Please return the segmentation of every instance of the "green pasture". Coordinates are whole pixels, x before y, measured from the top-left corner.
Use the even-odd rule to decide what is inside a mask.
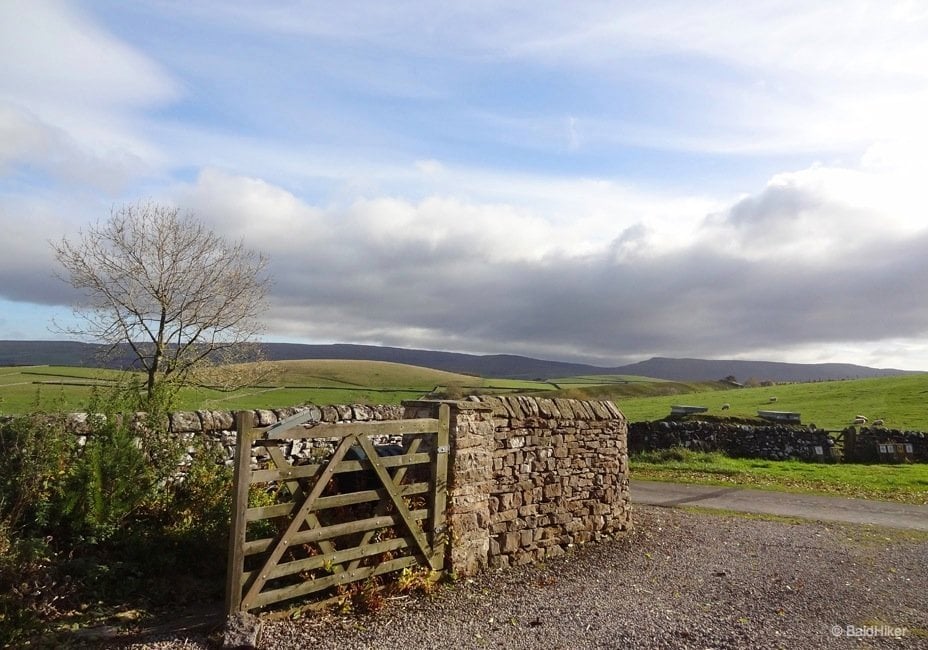
[[[21,414],[33,411],[65,411],[74,410],[88,402],[94,387],[112,387],[124,376],[122,372],[93,368],[58,366],[19,366],[17,367],[0,367],[0,414]]]
[[[638,479],[729,486],[733,485],[756,488],[892,501],[915,504],[928,504],[928,464],[847,464],[813,463],[798,461],[771,461],[756,459],[736,459],[717,452],[707,453],[678,449],[670,449],[651,452],[644,452],[631,456],[629,462],[631,477]]]
[[[631,421],[657,420],[669,416],[671,404],[706,405],[710,416],[755,418],[758,410],[799,411],[803,422],[827,429],[844,429],[859,414],[885,421],[887,427],[928,431],[928,373],[869,379],[788,384],[753,388],[737,388],[723,382],[676,382],[617,375],[566,377],[542,381],[485,378],[396,363],[346,360],[300,360],[275,362],[273,373],[258,385],[232,392],[207,389],[187,389],[178,394],[177,409],[211,408],[275,408],[302,404],[395,403],[420,397],[439,387],[465,394],[472,392],[500,393],[522,392],[583,399],[612,399]],[[94,386],[109,386],[126,376],[122,372],[92,368],[51,366],[0,367],[0,413],[15,414],[38,410],[79,410],[87,405]],[[720,409],[727,402],[731,409]]]
[[[888,428],[928,431],[928,374],[918,374],[866,379],[789,384],[752,388],[735,388],[719,383],[726,390],[703,390],[683,395],[636,397],[617,395],[613,398],[631,422],[660,419],[669,415],[671,405],[680,403],[710,407],[707,414],[722,417],[756,417],[758,410],[774,410],[800,412],[803,424],[813,423],[821,429],[840,429],[849,426],[857,414],[866,416],[870,420],[883,419]],[[730,404],[730,409],[722,411],[721,406],[726,403]],[[776,402],[771,402],[770,397],[777,397]]]
[[[374,404],[397,404],[404,400],[419,398],[435,389],[452,387],[463,392],[500,392],[552,390],[553,386],[544,382],[501,379],[489,379],[390,362],[342,360],[300,360],[274,362],[272,373],[258,385],[230,392],[205,388],[183,389],[176,398],[175,407],[179,409],[213,408],[217,409],[276,408],[311,403],[322,405],[351,403]],[[0,367],[0,414],[20,414],[32,411],[74,411],[86,408],[95,387],[111,386],[126,378],[128,373],[101,369],[58,366]]]
[[[682,399],[678,396],[728,390],[731,386],[723,382],[708,381],[704,382],[678,382],[665,380],[641,378],[640,380],[625,382],[597,383],[587,382],[571,384],[567,381],[558,384],[561,388],[551,396],[579,399],[592,399],[611,400],[623,406],[628,399],[666,397],[669,403],[676,404]],[[669,405],[666,412],[661,414],[659,418],[665,417],[669,412]],[[687,401],[687,397],[681,401]]]

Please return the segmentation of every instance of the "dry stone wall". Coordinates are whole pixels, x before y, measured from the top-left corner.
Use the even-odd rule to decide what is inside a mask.
[[[226,465],[232,465],[236,441],[236,411],[210,410],[171,412],[167,417],[168,432],[190,444],[198,436],[203,436],[208,441],[221,448]],[[356,405],[334,405],[320,407],[313,405],[275,409],[262,409],[247,411],[252,414],[253,427],[267,427],[298,414],[311,412],[309,423],[363,422],[401,419],[404,407],[396,405]],[[324,439],[290,441],[284,450],[289,461],[302,460],[325,455],[332,443]],[[66,427],[78,437],[78,442],[82,445],[90,428],[90,415],[86,413],[72,413],[67,416]],[[144,434],[146,414],[138,413],[133,416],[133,426],[139,431],[140,435]],[[181,466],[188,465],[196,448],[191,444],[188,448],[186,457],[181,459]],[[257,451],[252,462],[264,460]]]
[[[452,538],[452,566],[460,573],[470,573],[483,566],[499,567],[527,563],[562,554],[574,545],[610,537],[628,529],[631,525],[628,487],[627,422],[612,402],[549,399],[521,396],[481,396],[459,404],[452,414],[453,448],[449,516]],[[408,402],[407,417],[428,416],[436,408],[428,402]]]
[[[835,459],[834,442],[827,432],[810,427],[772,424],[768,425],[756,425],[694,420],[663,420],[651,422],[637,422],[629,424],[628,439],[629,451],[633,453],[678,447],[688,448],[697,451],[720,451],[735,457],[760,458],[774,460],[796,459],[811,460],[831,460]]]
[[[900,457],[916,462],[928,462],[928,433],[915,431],[906,431],[882,427],[862,427],[858,430],[854,427],[849,427],[843,431],[845,446],[845,461],[872,462],[888,460],[885,454],[880,454],[880,447],[889,444],[902,446],[904,450]]]

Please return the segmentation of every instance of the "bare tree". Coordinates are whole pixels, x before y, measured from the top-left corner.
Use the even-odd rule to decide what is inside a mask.
[[[147,376],[147,394],[150,400],[160,382],[170,381],[179,385],[195,383],[198,374],[221,363],[244,360],[241,353],[254,347],[262,328],[260,319],[269,282],[265,274],[268,259],[239,242],[229,242],[189,215],[180,215],[177,208],[151,202],[114,207],[108,220],[99,221],[71,240],[65,238],[53,245],[58,260],[67,273],[63,277],[86,295],[86,301],[73,308],[79,324],[64,331],[103,342],[111,353],[128,346]]]

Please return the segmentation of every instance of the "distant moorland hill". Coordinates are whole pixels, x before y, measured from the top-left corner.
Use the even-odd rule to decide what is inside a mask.
[[[655,358],[633,364],[616,367],[603,367],[585,364],[543,360],[514,355],[480,355],[378,346],[344,344],[322,345],[279,343],[265,343],[263,347],[269,360],[332,359],[386,361],[484,377],[523,379],[542,379],[583,375],[635,375],[675,381],[694,381],[715,380],[731,376],[741,381],[799,382],[874,377],[909,374],[903,370],[874,368],[851,364],[802,364],[762,361]],[[0,341],[0,365],[59,365],[122,368],[131,367],[131,354],[122,354],[104,363],[98,360],[103,347],[99,345],[69,341]]]

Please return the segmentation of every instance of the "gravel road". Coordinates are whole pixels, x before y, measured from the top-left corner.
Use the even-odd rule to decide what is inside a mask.
[[[639,506],[634,511],[635,530],[624,539],[609,543],[591,544],[544,564],[491,572],[444,587],[430,596],[394,601],[376,615],[310,617],[300,621],[265,623],[260,647],[269,649],[442,648],[570,649],[591,648],[691,649],[767,648],[928,648],[928,536],[922,533],[843,524],[797,523],[709,512]],[[209,649],[207,638],[157,639],[122,647]]]

